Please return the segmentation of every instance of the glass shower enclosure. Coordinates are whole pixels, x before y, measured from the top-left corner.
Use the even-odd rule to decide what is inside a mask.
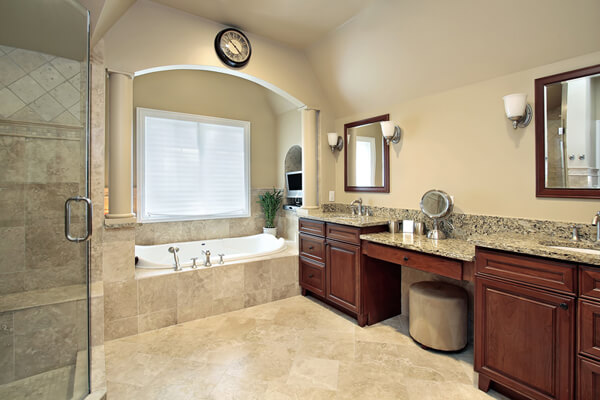
[[[89,129],[88,124],[89,18],[87,10],[72,0],[1,0],[0,5],[0,399],[82,399],[89,393],[89,289],[88,280],[89,246],[88,237],[91,232],[91,207],[88,202]]]

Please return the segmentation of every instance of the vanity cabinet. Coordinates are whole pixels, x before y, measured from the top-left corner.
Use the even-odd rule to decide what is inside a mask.
[[[383,225],[367,227],[358,227],[299,218],[299,277],[303,295],[309,293],[357,318],[360,326],[366,325],[367,320],[363,316],[365,312],[363,297],[364,277],[361,273],[361,234],[385,231],[387,227]]]
[[[532,399],[574,399],[576,300],[577,266],[569,263],[564,263],[533,257],[488,250],[477,249],[476,255],[475,322],[475,369],[479,374],[479,388],[488,391],[491,381]]]

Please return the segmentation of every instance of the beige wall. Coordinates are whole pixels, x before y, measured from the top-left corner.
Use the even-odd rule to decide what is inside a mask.
[[[390,149],[391,178],[391,192],[387,194],[361,194],[365,204],[392,207],[418,209],[420,198],[425,191],[433,188],[442,189],[455,196],[456,212],[577,222],[588,224],[592,215],[600,208],[599,200],[563,199],[544,199],[535,197],[535,160],[534,153],[535,119],[527,128],[514,130],[504,114],[502,95],[519,92],[529,93],[528,101],[533,107],[534,79],[560,72],[600,63],[600,52],[512,74],[409,101],[338,119],[335,124],[337,132],[343,132],[344,123],[390,112],[390,118],[403,128],[402,141]],[[338,201],[346,203],[357,197],[355,193],[343,193],[344,172],[343,157],[337,157],[335,164],[335,187]],[[322,162],[332,167],[333,158],[324,156]]]
[[[251,186],[257,188],[266,188],[277,185],[277,119],[267,100],[268,90],[259,85],[243,79],[215,72],[182,70],[175,70],[148,74],[134,78],[134,114],[136,107],[140,107],[248,121],[251,121]]]
[[[276,122],[277,126],[277,164],[276,168],[277,176],[277,187],[281,188],[285,188],[285,180],[284,176],[285,168],[285,158],[288,151],[292,146],[297,145],[302,146],[301,118],[301,114],[299,110],[292,110],[277,116]]]

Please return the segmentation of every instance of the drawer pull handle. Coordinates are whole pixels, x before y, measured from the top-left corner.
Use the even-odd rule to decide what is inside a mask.
[[[569,308],[567,303],[563,303],[559,304],[559,307],[565,310],[569,310],[567,309]]]
[[[404,261],[408,261],[409,260],[408,256],[404,256]]]
[[[309,250],[313,250],[314,248],[314,246],[309,246]]]
[[[308,278],[313,278],[314,276],[314,274],[310,274],[309,273]]]

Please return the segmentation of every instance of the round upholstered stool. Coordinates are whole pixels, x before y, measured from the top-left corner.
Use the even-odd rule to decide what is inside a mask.
[[[439,350],[452,351],[463,349],[467,344],[467,323],[468,297],[466,291],[462,288],[448,283],[436,281],[422,281],[411,285],[409,291],[409,332],[413,339],[424,346]]]

